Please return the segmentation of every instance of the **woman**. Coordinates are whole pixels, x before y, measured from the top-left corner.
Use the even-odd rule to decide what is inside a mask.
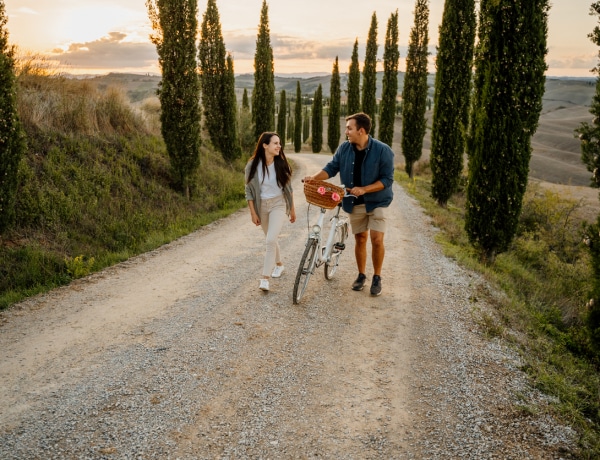
[[[295,222],[296,218],[291,181],[292,170],[285,156],[278,133],[270,132],[265,132],[259,138],[253,155],[248,162],[245,169],[246,184],[245,189],[245,196],[248,203],[252,221],[256,226],[261,225],[266,237],[266,249],[261,280],[259,288],[264,291],[269,291],[269,281],[270,277],[276,278],[280,277],[284,269],[281,259],[278,239],[287,214],[291,223]]]

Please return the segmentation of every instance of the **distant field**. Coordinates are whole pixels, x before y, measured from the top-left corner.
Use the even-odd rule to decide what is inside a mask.
[[[538,128],[533,140],[533,154],[530,165],[530,174],[532,178],[557,184],[581,186],[589,186],[590,174],[581,162],[579,141],[574,137],[574,130],[584,121],[590,122],[592,118],[589,109],[595,89],[593,78],[583,79],[549,78],[546,84],[546,90],[543,101],[544,105]],[[153,97],[161,77],[148,75],[110,74],[105,76],[91,78],[90,81],[102,88],[109,86],[119,86],[126,92],[132,102],[138,102],[148,97]],[[324,96],[329,96],[330,76],[315,76],[308,78],[276,77],[276,91],[284,89],[289,96],[295,95],[296,81],[300,80],[302,94],[314,94],[318,85],[322,85]],[[253,82],[253,75],[240,75],[235,77],[239,101],[245,87],[251,93]],[[401,121],[398,117],[394,137],[393,148],[397,155],[397,161],[403,163],[401,152]],[[424,140],[423,159],[428,158],[430,151],[430,130]],[[400,89],[403,81],[403,74],[399,74]],[[342,74],[341,78],[343,87],[346,75]],[[428,79],[433,86],[433,75]],[[326,119],[323,132],[326,133]],[[431,97],[434,92],[430,90]]]
[[[530,175],[538,179],[559,184],[589,186],[591,176],[581,161],[580,142],[575,136],[574,130],[583,122],[591,122],[592,116],[589,111],[595,88],[594,83],[590,81],[555,79],[548,79],[546,86],[546,91],[544,97],[544,105],[538,129],[533,140],[533,154],[530,166]]]

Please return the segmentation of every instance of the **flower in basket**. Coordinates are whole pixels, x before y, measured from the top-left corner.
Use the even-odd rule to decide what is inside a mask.
[[[325,195],[326,191],[325,187],[324,186],[320,186],[317,190],[317,192],[321,195]]]
[[[333,192],[331,196],[332,200],[336,202],[340,201],[340,195],[338,193],[334,192]]]

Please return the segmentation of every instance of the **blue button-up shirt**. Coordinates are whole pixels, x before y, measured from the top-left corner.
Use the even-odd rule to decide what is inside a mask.
[[[361,172],[363,187],[379,181],[383,183],[385,189],[363,195],[367,213],[376,208],[389,206],[393,198],[392,186],[394,179],[394,153],[388,145],[369,136],[369,140]],[[352,144],[347,141],[339,146],[331,161],[323,169],[331,179],[339,172],[342,184],[347,188],[354,188],[354,168],[355,154]],[[343,210],[351,214],[354,204],[354,197],[343,197]]]

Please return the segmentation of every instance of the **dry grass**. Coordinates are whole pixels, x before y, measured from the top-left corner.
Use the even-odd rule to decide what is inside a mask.
[[[151,115],[147,117],[132,107],[125,93],[119,87],[108,87],[103,91],[90,81],[67,78],[55,67],[42,58],[32,55],[20,59],[17,64],[19,89],[18,96],[18,111],[26,130],[57,132],[63,134],[77,133],[84,135],[101,135],[140,133],[148,132],[154,127]]]

